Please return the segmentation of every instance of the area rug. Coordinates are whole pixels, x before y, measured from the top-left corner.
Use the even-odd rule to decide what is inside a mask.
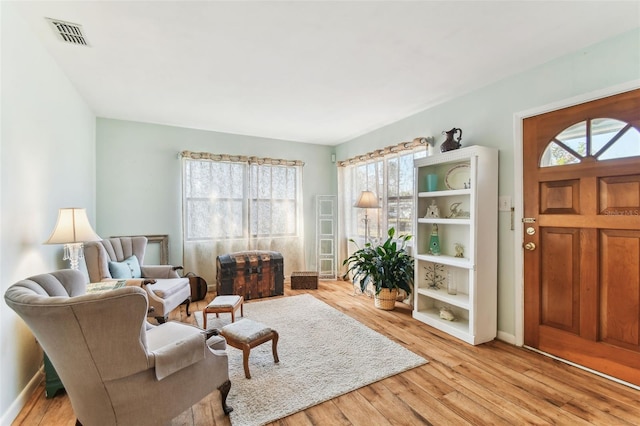
[[[239,426],[263,425],[382,379],[427,363],[424,359],[382,335],[308,294],[300,295],[244,304],[244,317],[267,324],[279,333],[278,352],[280,363],[274,364],[270,341],[251,350],[249,362],[252,379],[245,379],[242,363],[242,351],[228,346],[230,380],[232,384],[227,402],[235,409],[231,414],[231,424]],[[220,328],[230,322],[230,314],[221,314],[218,320],[214,314],[208,314],[207,328]],[[194,313],[198,325],[202,326],[202,311]],[[237,311],[236,321],[240,318]]]

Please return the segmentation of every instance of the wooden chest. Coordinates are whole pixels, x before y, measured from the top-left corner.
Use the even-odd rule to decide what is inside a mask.
[[[291,277],[291,289],[318,289],[318,273],[314,271],[300,271],[298,272],[292,272]]]
[[[247,251],[232,253],[218,256],[216,260],[217,270],[217,295],[241,295],[247,300],[280,295],[284,295],[284,278],[283,257],[279,252],[271,251]]]

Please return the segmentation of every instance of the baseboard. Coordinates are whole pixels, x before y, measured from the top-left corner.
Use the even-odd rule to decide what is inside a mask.
[[[515,335],[500,331],[498,331],[497,334],[497,339],[510,344],[514,345],[516,344],[516,340]]]
[[[0,418],[0,425],[5,426],[10,426],[17,417],[22,409],[23,409],[44,378],[44,369],[41,367],[14,401]]]

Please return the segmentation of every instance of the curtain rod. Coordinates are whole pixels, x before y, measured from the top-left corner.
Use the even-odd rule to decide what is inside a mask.
[[[265,157],[265,158],[253,156],[232,155],[226,154],[215,154],[204,152],[194,152],[186,150],[181,152],[177,155],[179,159],[185,158],[197,160],[206,160],[224,162],[241,162],[251,164],[260,164],[258,165],[266,164],[275,165],[298,166],[304,166],[305,163],[299,160],[292,160],[276,159]]]
[[[366,162],[373,159],[381,158],[389,154],[405,151],[412,150],[418,147],[430,145],[431,146],[435,145],[435,137],[416,137],[413,141],[407,142],[403,142],[377,150],[345,160],[338,162],[338,167],[344,167],[362,162]]]

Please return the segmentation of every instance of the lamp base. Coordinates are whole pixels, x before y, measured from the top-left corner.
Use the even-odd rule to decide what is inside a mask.
[[[366,245],[369,241],[369,220],[365,209],[364,225],[365,223],[365,243]]]
[[[83,243],[68,243],[64,245],[64,255],[63,260],[70,260],[70,268],[75,270],[79,270],[79,259],[84,257],[83,252]]]

